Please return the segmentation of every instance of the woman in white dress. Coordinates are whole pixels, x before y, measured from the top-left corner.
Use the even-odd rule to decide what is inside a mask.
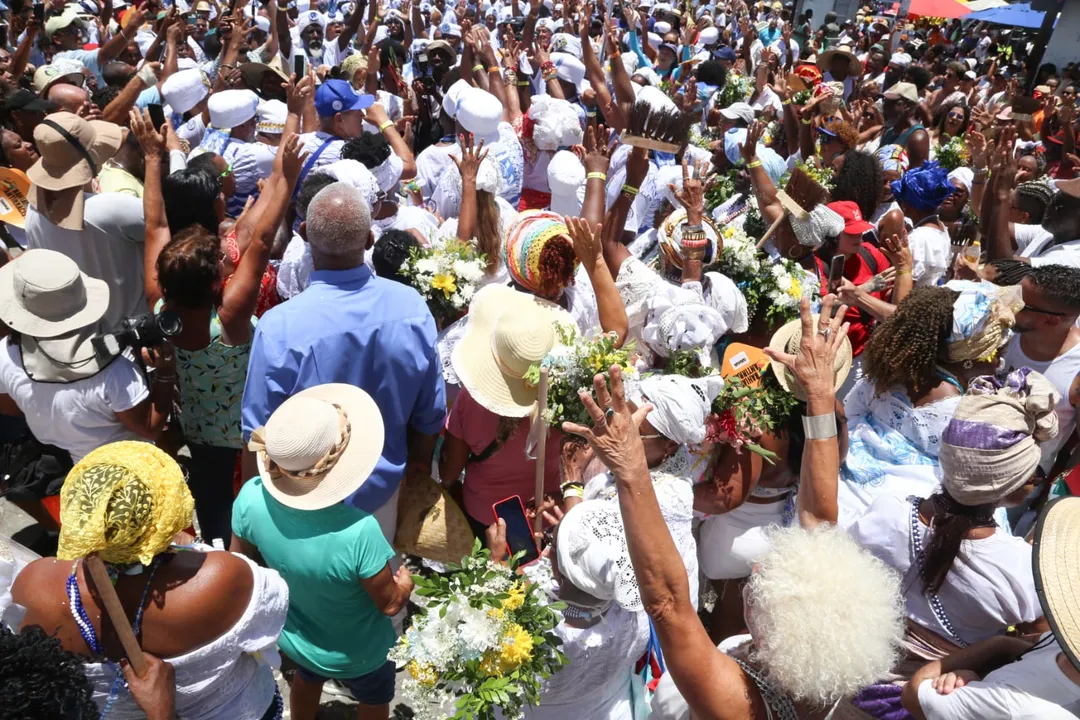
[[[919,288],[898,305],[895,313],[877,326],[863,353],[864,376],[845,399],[850,446],[841,470],[838,525],[848,527],[881,495],[903,498],[910,496],[928,497],[940,483],[941,473],[938,463],[942,435],[971,379],[996,371],[999,351],[1007,343],[1015,312],[1023,306],[1017,288],[1003,288],[987,283],[952,281],[946,287]]]

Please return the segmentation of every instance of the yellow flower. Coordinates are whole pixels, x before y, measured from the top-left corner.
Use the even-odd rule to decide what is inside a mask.
[[[501,620],[504,616],[504,609],[502,609],[506,607],[506,600],[503,603],[503,608],[488,608],[487,614],[489,618],[497,620]]]
[[[533,642],[532,636],[518,624],[512,622],[508,627],[503,639],[500,655],[500,662],[511,670],[532,658]]]
[[[523,585],[519,582],[515,582],[508,590],[509,597],[501,602],[503,610],[512,611],[518,609],[524,604],[525,596],[525,590]]]
[[[424,686],[430,687],[435,685],[439,678],[434,666],[430,664],[425,664],[421,665],[418,661],[413,660],[408,663],[406,667],[412,678]]]
[[[480,670],[486,677],[497,677],[502,676],[503,670],[497,654],[493,651],[488,650],[483,656],[480,663]]]
[[[801,283],[797,277],[793,275],[791,285],[788,290],[788,294],[797,300],[801,299],[802,294]]]
[[[447,274],[436,274],[433,279],[432,286],[435,289],[442,290],[447,299],[456,291],[455,277]]]

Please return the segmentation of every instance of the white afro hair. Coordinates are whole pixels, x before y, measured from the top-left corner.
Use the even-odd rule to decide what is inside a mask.
[[[751,659],[767,672],[769,679],[796,701],[827,706],[886,676],[899,658],[905,614],[899,576],[887,565],[862,548],[847,533],[829,525],[811,530],[794,527],[775,530],[770,537],[770,551],[762,557],[748,583],[747,616],[755,641]]]

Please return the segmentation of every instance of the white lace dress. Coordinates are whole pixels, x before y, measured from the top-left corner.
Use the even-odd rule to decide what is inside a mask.
[[[959,395],[914,408],[903,388],[897,387],[878,395],[870,379],[861,379],[844,400],[849,426],[849,448],[841,472],[838,492],[839,526],[846,528],[861,516],[878,497],[888,495],[900,498],[911,496],[928,497],[940,484],[941,472],[938,459],[942,443],[941,436],[954,414],[960,399]]]
[[[271,704],[276,688],[272,669],[281,663],[275,644],[284,625],[288,606],[288,587],[276,571],[260,567],[244,556],[238,555],[249,565],[254,576],[252,593],[243,615],[225,634],[206,645],[183,655],[166,659],[175,669],[176,693],[176,715],[187,720],[260,720]],[[94,701],[101,708],[105,707],[115,672],[119,672],[119,666],[87,662],[83,667],[94,686]],[[128,692],[122,691],[110,709],[108,720],[137,720],[145,717]],[[202,545],[198,550],[219,552]]]

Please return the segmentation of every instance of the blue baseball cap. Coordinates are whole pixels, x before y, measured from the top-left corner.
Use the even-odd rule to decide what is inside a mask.
[[[324,82],[317,90],[315,94],[315,104],[317,112],[320,117],[331,117],[338,113],[368,109],[375,101],[374,95],[357,94],[348,81],[337,79],[332,79]]]
[[[714,51],[713,55],[717,60],[735,62],[737,58],[735,51],[729,47],[725,46],[718,50]]]

